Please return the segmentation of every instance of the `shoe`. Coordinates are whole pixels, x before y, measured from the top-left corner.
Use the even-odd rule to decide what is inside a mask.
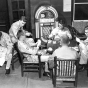
[[[78,72],[82,71],[86,70],[86,65],[79,65],[78,71],[80,71]]]
[[[10,69],[6,69],[6,73],[4,74],[10,74]]]
[[[78,71],[83,71],[88,69],[88,65],[84,64],[80,65],[79,66]]]
[[[79,68],[78,71],[80,72],[85,70],[84,66],[83,66]]]
[[[88,65],[86,65],[84,66],[85,70],[88,70]]]
[[[44,76],[50,77],[50,72],[44,72],[43,75]]]

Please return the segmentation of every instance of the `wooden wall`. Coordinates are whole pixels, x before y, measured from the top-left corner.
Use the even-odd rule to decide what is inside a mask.
[[[7,0],[0,0],[0,31],[3,31],[8,32],[9,28],[9,20],[8,11],[7,4]]]

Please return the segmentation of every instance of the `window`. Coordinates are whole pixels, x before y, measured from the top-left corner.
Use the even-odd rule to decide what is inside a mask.
[[[88,21],[88,0],[74,0],[74,4],[73,7],[74,5],[73,12],[73,20],[76,21]]]
[[[13,21],[15,21],[19,19],[20,19],[21,16],[25,15],[25,1],[23,0],[14,0],[10,1],[12,2],[12,7],[13,17]]]

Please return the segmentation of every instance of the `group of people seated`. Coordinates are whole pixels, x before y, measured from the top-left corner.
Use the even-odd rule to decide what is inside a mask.
[[[59,23],[58,27],[54,28],[51,32],[47,41],[47,48],[45,49],[40,50],[42,49],[40,49],[41,43],[41,39],[38,39],[36,43],[33,38],[33,34],[29,32],[24,30],[23,27],[26,23],[26,19],[25,16],[22,16],[20,20],[13,23],[10,28],[9,33],[7,33],[0,31],[0,66],[3,66],[4,62],[7,61],[6,66],[6,74],[10,74],[10,68],[12,57],[12,50],[15,44],[18,44],[18,49],[22,52],[23,52],[25,57],[27,57],[27,60],[30,61],[38,61],[38,57],[36,55],[40,54],[43,55],[49,53],[50,53],[49,56],[47,63],[45,60],[45,70],[43,75],[46,76],[50,75],[49,74],[49,70],[47,69],[52,68],[53,68],[54,62],[54,57],[57,56],[57,58],[68,59],[78,59],[79,57],[79,62],[80,68],[79,66],[79,71],[82,71],[86,69],[87,67],[87,62],[88,56],[87,58],[88,47],[88,43],[87,45],[88,39],[88,27],[85,27],[85,34],[87,37],[87,39],[85,40],[81,40],[77,37],[75,37],[75,41],[77,42],[79,50],[79,52],[78,52],[73,48],[69,47],[70,42],[72,38],[72,36],[70,32],[70,28],[69,30],[68,27],[64,26],[63,24],[59,22]],[[47,64],[48,62],[49,64],[49,65]]]

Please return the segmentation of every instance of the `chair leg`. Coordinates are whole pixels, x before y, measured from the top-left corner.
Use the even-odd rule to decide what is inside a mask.
[[[41,78],[41,64],[39,67],[39,78]]]
[[[53,86],[56,87],[56,78],[54,74],[53,74],[52,78],[53,82],[52,80],[53,83]]]
[[[14,61],[12,60],[12,63],[11,63],[12,64],[12,70],[14,70]],[[13,59],[13,58],[12,58]]]
[[[50,76],[52,80],[52,84],[54,84],[54,80],[53,73],[53,69],[49,69],[50,73]]]
[[[22,78],[24,74],[24,73],[23,71],[22,74]]]
[[[21,72],[22,78],[24,74],[23,70],[23,66],[21,66]]]
[[[14,64],[12,64],[12,70],[14,70]]]
[[[39,78],[41,78],[41,71],[39,71]]]
[[[52,84],[54,84],[53,77],[53,70],[52,68],[51,72]]]
[[[88,76],[88,68],[87,70],[87,78]]]
[[[53,86],[56,87],[56,82],[53,77]]]
[[[87,70],[86,68],[87,72],[87,78],[88,76],[88,60],[87,63]]]
[[[22,65],[21,59],[19,54],[18,52],[18,56],[20,65]]]
[[[75,81],[74,84],[75,88],[77,87],[77,81]]]

